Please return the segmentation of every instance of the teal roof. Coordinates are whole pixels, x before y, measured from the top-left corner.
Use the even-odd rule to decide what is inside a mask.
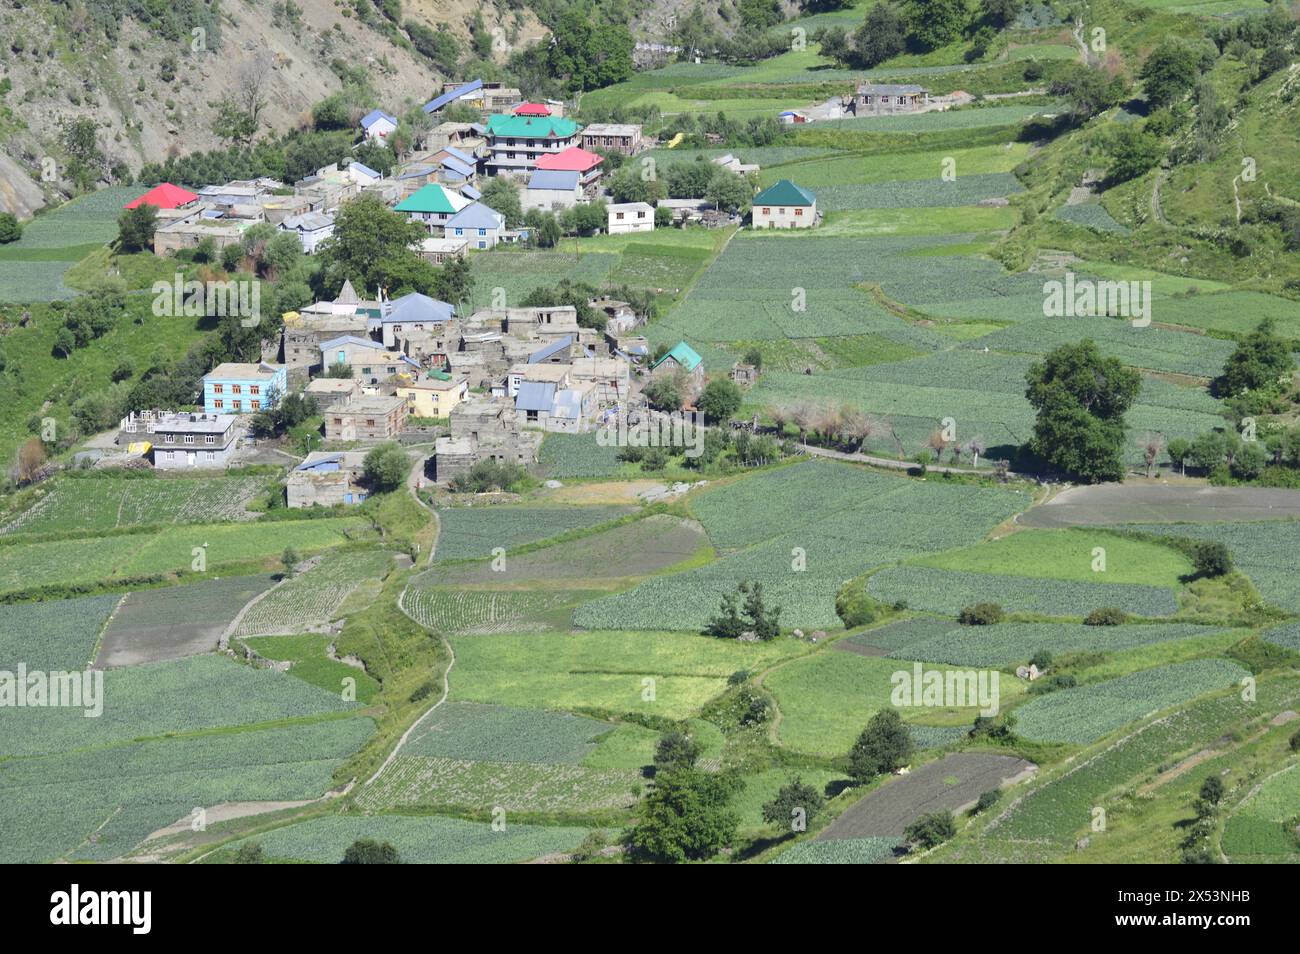
[[[702,361],[701,356],[689,345],[682,340],[671,349],[653,365],[652,369],[657,367],[669,358],[673,359],[687,371],[693,371]]]
[[[496,114],[488,117],[487,126],[489,135],[497,137],[503,136],[514,138],[553,138],[566,139],[575,135],[579,126],[573,121],[565,118],[508,115]]]
[[[755,196],[753,200],[753,205],[786,206],[796,206],[809,207],[815,204],[815,195],[810,191],[786,179],[782,179]]]
[[[438,184],[427,184],[396,205],[394,210],[402,212],[433,213],[453,214],[465,206],[463,202],[459,205],[453,204],[446,189]]]

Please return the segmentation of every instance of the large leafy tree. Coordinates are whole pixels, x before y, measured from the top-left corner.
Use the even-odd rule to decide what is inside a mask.
[[[628,28],[624,25],[603,22],[595,18],[587,11],[575,6],[564,14],[553,29],[546,60],[552,75],[563,79],[568,89],[575,92],[605,87],[626,79],[632,74],[634,41]]]
[[[738,818],[727,806],[737,787],[736,782],[724,776],[708,774],[690,768],[676,768],[656,775],[654,791],[642,802],[640,822],[629,832],[628,843],[635,856],[646,860],[674,863],[711,858],[730,844],[738,828]]]
[[[121,250],[128,252],[152,250],[154,235],[157,228],[157,215],[158,209],[154,206],[146,203],[123,211],[118,217],[119,243]]]
[[[342,206],[336,218],[334,235],[322,247],[319,254],[321,291],[332,298],[348,279],[360,291],[387,288],[390,295],[412,290],[428,293],[434,291],[438,269],[421,259],[413,249],[427,234],[422,226],[391,210],[376,196],[362,196]]]
[[[1268,387],[1293,370],[1294,362],[1290,347],[1285,340],[1277,336],[1273,319],[1264,319],[1255,330],[1240,342],[1225,363],[1223,373],[1214,381],[1214,391],[1221,396],[1230,397],[1246,392]]]
[[[1183,97],[1193,90],[1200,72],[1201,51],[1187,41],[1176,37],[1169,37],[1162,41],[1152,52],[1144,63],[1139,73],[1149,101],[1155,107],[1165,106]]]
[[[888,708],[879,711],[873,716],[856,741],[849,755],[849,774],[860,783],[867,783],[877,776],[893,771],[905,765],[912,755],[915,747],[909,731],[896,709]]]
[[[1124,478],[1123,452],[1125,436],[1124,414],[1136,399],[1142,384],[1137,372],[1124,366],[1116,358],[1105,358],[1091,339],[1058,347],[1028,369],[1026,397],[1038,413],[1030,448],[1057,470],[1075,479],[1091,483]]]
[[[911,37],[923,48],[932,49],[947,45],[959,39],[970,21],[970,11],[965,0],[911,0],[908,9],[908,19]]]

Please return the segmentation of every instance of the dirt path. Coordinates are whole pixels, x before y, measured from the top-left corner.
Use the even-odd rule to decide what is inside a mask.
[[[899,470],[909,470],[919,467],[915,462],[903,461],[858,453],[842,452],[807,444],[796,443],[796,446],[800,452],[814,456],[837,460],[865,463],[884,468]],[[982,471],[966,468],[932,464],[926,467],[928,472],[962,474],[989,477],[994,476],[993,472],[988,470]],[[1007,476],[1011,478],[1023,477],[1031,480],[1027,476],[1008,471]]]
[[[1167,170],[1159,167],[1153,186],[1150,205],[1153,218],[1159,224],[1166,227],[1170,227],[1170,223],[1164,213],[1161,201],[1161,192],[1164,181],[1167,175]]]

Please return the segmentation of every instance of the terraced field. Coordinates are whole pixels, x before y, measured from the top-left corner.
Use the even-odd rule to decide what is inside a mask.
[[[552,507],[485,506],[442,509],[438,514],[441,526],[436,553],[437,561],[485,558],[491,556],[493,550],[499,547],[508,551],[524,545],[615,520],[635,512],[635,508],[606,506],[564,508]]]
[[[118,593],[99,596],[45,602],[0,605],[0,668],[12,672],[21,662],[31,670],[51,671],[55,670],[76,671],[84,668],[93,657],[97,641],[106,621],[121,597]]]
[[[407,592],[404,604],[406,611],[420,624],[437,633],[479,635],[559,628],[566,626],[574,608],[585,600],[597,596],[599,591],[560,589],[532,590],[441,588],[421,585],[411,587]]]
[[[313,625],[321,625],[334,619],[348,596],[369,580],[379,584],[393,565],[393,554],[380,550],[361,550],[323,556],[319,564],[293,577],[253,605],[241,621],[234,635],[285,634],[296,632]]]
[[[1296,859],[1300,854],[1300,839],[1295,830],[1300,821],[1300,766],[1294,765],[1266,779],[1229,818],[1224,829],[1222,843],[1225,852],[1234,862],[1253,861],[1277,862]]]

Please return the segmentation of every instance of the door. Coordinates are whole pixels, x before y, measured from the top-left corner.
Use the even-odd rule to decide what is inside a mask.
[[[188,466],[192,467],[196,467],[196,453],[192,451],[187,452],[187,462]]]

